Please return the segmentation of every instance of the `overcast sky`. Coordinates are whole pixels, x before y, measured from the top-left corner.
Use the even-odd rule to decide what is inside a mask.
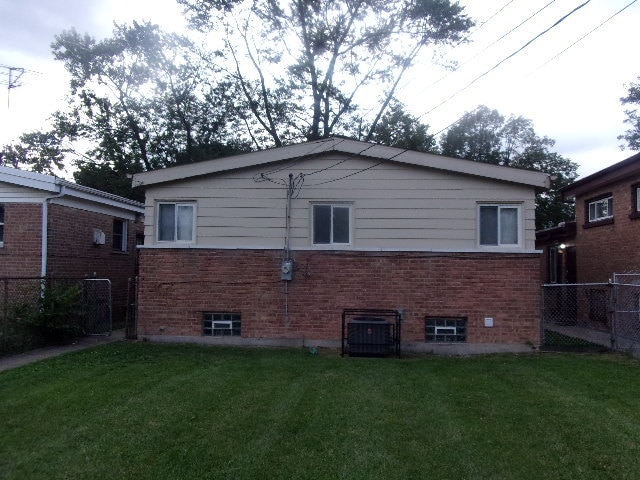
[[[624,109],[619,99],[626,94],[628,84],[640,77],[640,57],[634,35],[640,22],[640,1],[624,0],[566,0],[463,0],[467,13],[478,23],[467,43],[447,51],[447,59],[458,61],[459,67],[453,74],[425,59],[404,83],[401,96],[413,114],[429,125],[432,133],[441,131],[464,114],[483,104],[507,116],[511,114],[531,119],[538,134],[556,140],[555,151],[580,164],[579,175],[584,176],[631,156],[634,152],[620,149],[617,137],[626,131]],[[52,112],[63,107],[68,81],[62,65],[52,59],[50,45],[56,34],[72,28],[100,39],[111,34],[114,21],[120,23],[138,19],[148,19],[170,30],[181,30],[185,25],[175,0],[0,0],[0,66],[27,68],[18,88],[0,90],[0,144],[11,142],[22,133],[39,129]],[[1,68],[0,80],[6,82],[8,69]]]

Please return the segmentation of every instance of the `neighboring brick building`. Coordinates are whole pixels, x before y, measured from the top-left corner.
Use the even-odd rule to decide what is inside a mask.
[[[636,154],[622,161],[579,180],[563,189],[563,197],[576,199],[576,220],[575,239],[571,242],[575,245],[576,281],[580,283],[605,282],[612,278],[614,273],[640,273],[640,176],[640,154]]]
[[[134,185],[146,188],[145,244],[140,251],[138,336],[152,340],[252,344],[340,345],[341,315],[346,308],[402,310],[402,348],[429,351],[476,351],[521,350],[539,341],[540,255],[535,249],[535,190],[548,187],[549,178],[544,174],[341,139],[328,139],[134,175]]]
[[[542,251],[542,278],[544,283],[551,284],[576,283],[576,249],[575,245],[576,227],[576,221],[563,222],[555,227],[541,230],[536,232],[536,248]]]
[[[0,166],[0,277],[20,278],[49,276],[59,278],[109,278],[112,284],[113,310],[114,321],[123,320],[126,306],[127,286],[128,279],[135,275],[137,259],[136,244],[142,241],[144,206],[137,202],[72,183],[56,177]]]

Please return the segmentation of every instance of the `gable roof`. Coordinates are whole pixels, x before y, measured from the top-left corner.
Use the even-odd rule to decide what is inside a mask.
[[[47,192],[53,195],[61,193],[63,190],[65,195],[79,199],[122,209],[137,213],[144,213],[144,204],[136,201],[115,195],[99,190],[79,185],[55,176],[21,170],[14,168],[4,166],[0,166],[0,182],[2,182],[42,191]]]
[[[614,182],[625,179],[634,174],[640,174],[640,152],[630,157],[617,163],[581,179],[565,187],[560,190],[564,198],[575,198],[575,197],[605,186]]]
[[[439,155],[386,146],[349,139],[332,137],[325,139],[210,160],[141,173],[133,175],[134,186],[146,186],[176,181],[199,176],[264,165],[275,162],[315,156],[325,153],[336,152],[351,156],[365,157],[375,160],[434,169],[527,185],[540,189],[550,188],[550,175],[543,173],[495,165]]]

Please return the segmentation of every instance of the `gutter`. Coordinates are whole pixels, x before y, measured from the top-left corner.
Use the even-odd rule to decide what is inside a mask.
[[[66,194],[66,188],[64,184],[58,183],[60,190],[57,194],[45,198],[42,202],[42,224],[41,231],[42,235],[41,246],[41,271],[40,276],[44,278],[47,274],[48,244],[48,220],[49,202],[54,199],[60,198]]]

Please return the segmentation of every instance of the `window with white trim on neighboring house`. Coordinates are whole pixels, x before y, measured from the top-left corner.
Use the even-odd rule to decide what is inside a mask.
[[[631,186],[631,212],[628,217],[635,220],[640,218],[640,184],[636,183]]]
[[[112,236],[113,244],[113,250],[120,252],[126,252],[127,250],[128,224],[126,220],[120,219],[113,219],[113,232]]]
[[[510,204],[500,205],[496,204],[492,205],[479,205],[479,244],[482,246],[495,246],[497,247],[504,246],[512,247],[520,245],[520,206]]]
[[[351,205],[345,204],[312,204],[312,243],[315,245],[348,245],[352,243],[351,224]]]
[[[194,242],[195,216],[195,204],[191,202],[159,202],[157,205],[158,210],[157,217],[157,241],[162,242]]]
[[[5,212],[4,205],[0,204],[0,247],[4,246],[4,222]]]
[[[613,218],[613,197],[610,193],[605,196],[587,201],[588,222],[599,222],[605,220],[609,220]]]

